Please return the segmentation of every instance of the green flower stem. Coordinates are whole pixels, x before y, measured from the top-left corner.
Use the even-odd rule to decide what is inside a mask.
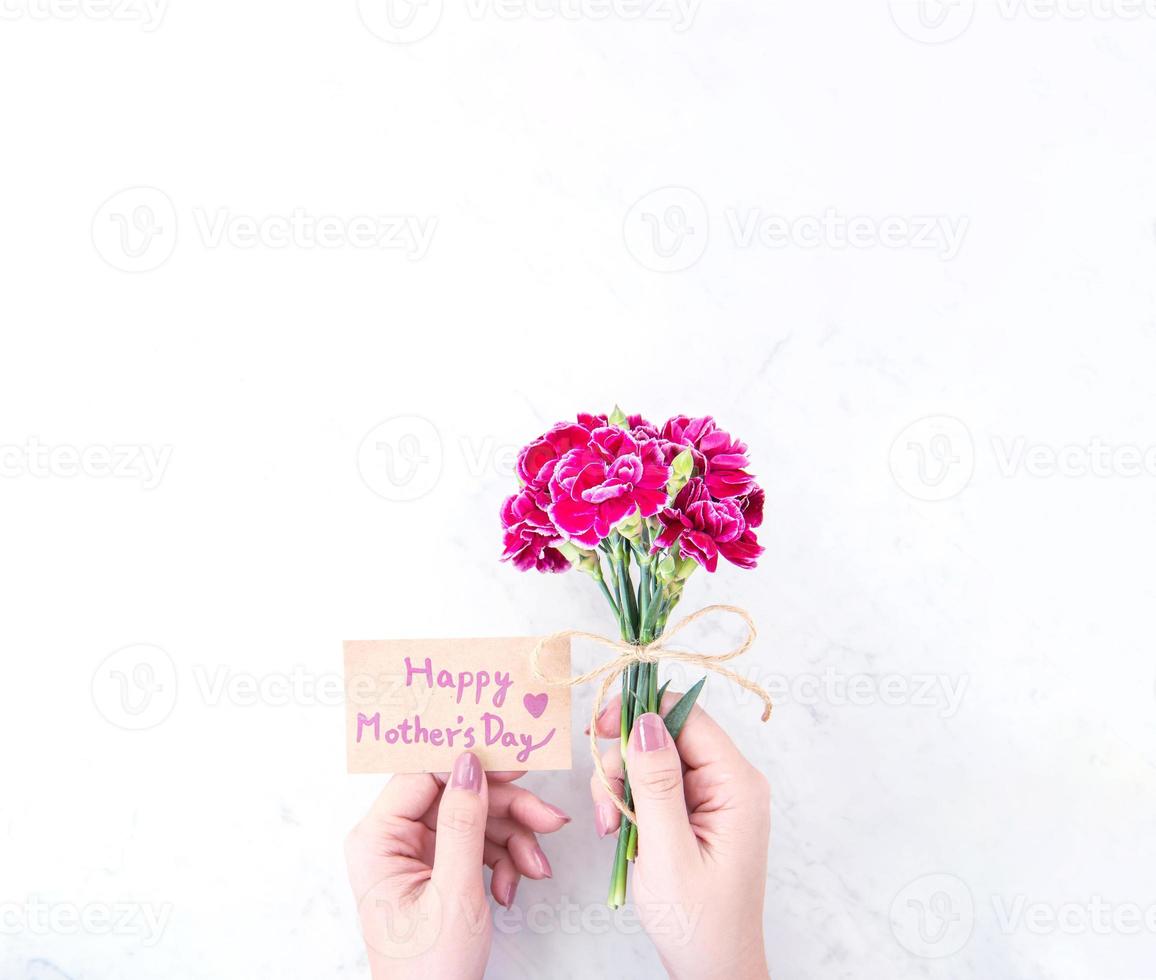
[[[607,904],[612,909],[617,909],[624,905],[626,900],[626,886],[628,862],[626,858],[627,848],[630,834],[628,827],[634,827],[623,818],[619,832]]]
[[[600,574],[595,577],[598,585],[602,593],[611,607],[619,626],[621,633],[622,627],[622,614],[603,578]]]

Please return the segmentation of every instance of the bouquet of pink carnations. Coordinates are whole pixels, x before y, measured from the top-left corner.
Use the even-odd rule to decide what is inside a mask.
[[[659,639],[690,575],[700,566],[713,574],[721,557],[741,568],[753,568],[762,550],[754,534],[763,516],[764,493],[748,470],[747,446],[717,426],[712,417],[675,416],[659,426],[616,409],[610,416],[580,414],[575,422],[561,422],[521,450],[516,467],[521,488],[504,502],[501,514],[505,532],[503,557],[522,571],[563,572],[575,567],[590,575],[612,609],[624,643],[643,648]],[[636,715],[659,710],[666,684],[658,685],[658,664],[639,661],[622,672],[621,735],[623,757]],[[637,851],[638,828],[625,818],[620,826],[608,902],[614,909],[625,903],[627,867]],[[706,678],[694,685],[664,716],[671,737],[676,739]],[[628,773],[622,791],[627,808],[631,803]]]

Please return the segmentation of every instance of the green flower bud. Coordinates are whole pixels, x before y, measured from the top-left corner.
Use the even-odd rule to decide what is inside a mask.
[[[571,562],[572,567],[601,578],[601,567],[595,552],[590,550],[582,549],[570,541],[563,541],[555,547]]]
[[[627,416],[617,404],[608,417],[608,424],[614,426],[625,429],[627,426]]]
[[[692,450],[688,448],[678,454],[672,461],[671,466],[672,474],[666,486],[671,499],[675,497],[692,477],[694,472],[694,460]]]
[[[670,554],[666,554],[654,567],[656,576],[660,582],[665,583],[672,581],[675,578],[677,567],[675,559]]]
[[[638,510],[636,508],[632,513],[617,523],[615,528],[622,536],[631,540],[639,540],[641,533],[641,518]]]

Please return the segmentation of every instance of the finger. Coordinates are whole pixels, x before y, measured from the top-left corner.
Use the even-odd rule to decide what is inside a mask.
[[[591,794],[594,805],[594,817],[595,829],[600,837],[605,837],[615,832],[620,825],[620,812],[612,801],[597,773],[593,773],[590,780]],[[623,766],[620,747],[616,745],[604,751],[602,758],[603,768],[616,795],[621,799],[624,791],[622,774]]]
[[[621,695],[615,695],[602,710],[596,720],[596,731],[599,738],[618,738],[622,735],[620,729],[621,705]],[[589,726],[585,731],[589,735]]]
[[[599,715],[597,721],[597,732],[600,738],[621,738],[621,695],[615,695]],[[673,707],[682,696],[680,692],[668,692],[664,695],[660,708],[660,713],[664,715]]]
[[[441,787],[429,772],[410,774],[399,774],[392,777],[372,805],[366,819],[373,825],[398,819],[418,821],[437,800]]]
[[[508,851],[491,843],[487,843],[487,853],[492,848],[501,855],[495,857],[492,868],[490,888],[495,900],[508,909],[512,906],[517,887],[521,877]]]
[[[508,784],[491,785],[489,812],[491,818],[498,817],[509,818],[524,825],[529,829],[538,833],[554,833],[572,820],[564,811],[544,801],[530,791]]]
[[[508,819],[500,818],[491,818],[487,826],[486,835],[488,840],[506,848],[520,874],[533,879],[552,878],[552,868],[535,835],[520,824]]]
[[[499,782],[512,782],[521,778],[526,775],[526,771],[496,771],[487,773],[487,777],[490,783]]]
[[[489,784],[492,785],[497,782],[508,783],[519,779],[526,775],[526,771],[491,771],[486,773],[486,777]],[[442,772],[434,774],[435,777],[443,787],[448,781],[450,774]]]
[[[467,892],[474,888],[481,894],[483,853],[488,804],[487,782],[479,758],[469,751],[458,757],[438,807],[437,830],[432,878],[434,886],[444,895]]]
[[[540,833],[553,833],[570,822],[571,818],[558,808],[543,801],[528,790],[505,783],[489,785],[489,804],[488,815],[490,819],[497,817],[508,818],[523,824],[531,830]],[[436,827],[441,802],[435,802],[421,820],[432,829]]]
[[[697,860],[699,856],[697,841],[690,826],[683,786],[682,761],[661,717],[653,713],[645,713],[637,719],[629,741],[627,766],[640,837],[646,839],[647,853],[659,854],[674,867],[680,867],[680,862]]]
[[[698,768],[713,763],[737,764],[746,761],[735,744],[721,727],[700,705],[696,704],[692,709],[679,735],[677,746],[682,761],[688,768]],[[621,698],[615,697],[599,717],[597,730],[600,737],[609,738],[620,736]],[[659,712],[665,716],[683,696],[682,692],[669,691],[664,695]]]

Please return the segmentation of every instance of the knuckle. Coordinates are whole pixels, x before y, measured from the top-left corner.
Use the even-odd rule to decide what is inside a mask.
[[[673,768],[663,768],[643,773],[639,781],[640,787],[649,798],[657,800],[668,800],[682,795],[682,776],[680,770]]]
[[[468,836],[474,832],[478,824],[479,816],[477,809],[469,807],[451,807],[447,808],[443,806],[441,813],[441,829],[451,834],[462,836]]]

